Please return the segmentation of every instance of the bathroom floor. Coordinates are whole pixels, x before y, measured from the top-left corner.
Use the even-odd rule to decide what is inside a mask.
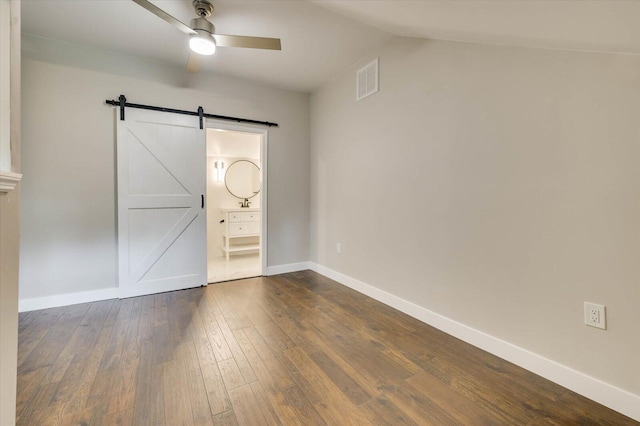
[[[260,254],[248,254],[244,255],[235,255],[230,257],[229,262],[223,257],[213,258],[208,261],[208,283],[213,283],[251,277],[262,276]]]

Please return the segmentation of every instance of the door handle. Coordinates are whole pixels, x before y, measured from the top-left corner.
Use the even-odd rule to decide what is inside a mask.
[[[201,208],[204,209],[204,204],[205,200],[204,198],[204,194],[201,194]]]

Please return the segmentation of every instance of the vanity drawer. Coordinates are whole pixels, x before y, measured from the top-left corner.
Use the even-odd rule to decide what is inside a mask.
[[[229,215],[229,223],[238,222],[260,222],[260,212],[229,212],[228,217]]]
[[[252,222],[259,222],[260,220],[260,212],[241,212],[240,215],[241,221]]]
[[[238,212],[229,212],[228,214],[228,218],[229,222],[239,222],[243,221],[241,218],[244,213]]]
[[[256,234],[258,230],[254,228],[250,225],[254,225],[251,223],[229,223],[229,236],[234,236],[247,235]]]

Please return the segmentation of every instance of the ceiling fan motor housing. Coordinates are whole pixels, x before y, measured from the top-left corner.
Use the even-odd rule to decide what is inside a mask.
[[[208,32],[210,34],[214,34],[215,32],[215,28],[213,24],[204,18],[195,18],[191,20],[190,25],[192,29],[197,31],[200,30]]]

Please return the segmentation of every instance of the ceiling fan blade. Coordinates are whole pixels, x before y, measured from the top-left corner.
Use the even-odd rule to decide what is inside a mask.
[[[131,0],[133,1],[147,10],[159,17],[187,35],[196,34],[196,32],[191,28],[177,19],[167,13],[153,4],[146,0]]]
[[[187,72],[192,73],[196,73],[199,71],[202,59],[202,56],[192,51],[190,51],[187,64],[186,67]]]
[[[252,48],[258,49],[281,50],[281,43],[280,39],[274,38],[243,36],[229,35],[213,34],[217,47],[229,47]]]

